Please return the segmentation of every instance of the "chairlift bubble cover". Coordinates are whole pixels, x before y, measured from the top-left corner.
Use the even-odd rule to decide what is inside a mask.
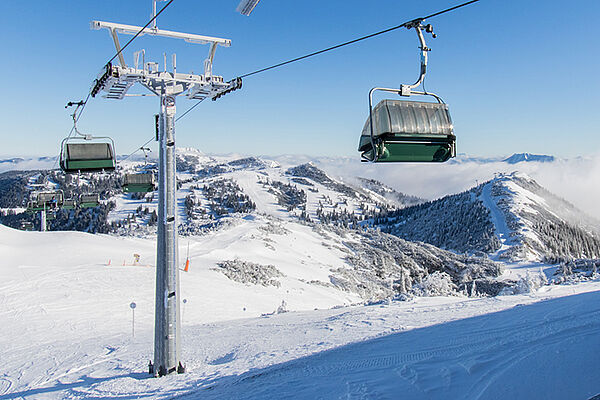
[[[376,144],[378,162],[443,162],[455,156],[455,137],[447,105],[443,103],[434,103],[394,100],[387,99],[381,101],[372,110],[373,126],[373,139]],[[370,119],[366,120],[359,142],[359,149],[366,158],[373,159],[373,152],[371,138]]]

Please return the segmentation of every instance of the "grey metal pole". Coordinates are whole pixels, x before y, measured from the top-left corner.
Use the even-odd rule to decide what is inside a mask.
[[[40,230],[41,232],[45,232],[47,230],[46,213],[45,209],[45,205],[44,204],[44,209],[40,211]]]
[[[175,109],[175,97],[162,94],[161,98],[161,111],[159,117],[159,182],[158,229],[156,279],[155,331],[154,366],[154,376],[161,376],[175,372],[184,372],[179,359],[180,349],[179,271],[178,260],[178,242],[176,203],[176,164],[174,123]]]

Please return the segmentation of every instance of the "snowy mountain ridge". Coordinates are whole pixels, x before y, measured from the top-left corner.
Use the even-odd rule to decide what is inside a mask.
[[[501,174],[495,179],[485,184],[481,196],[488,196],[487,204],[500,210],[505,224],[509,231],[509,236],[503,244],[508,244],[510,248],[499,252],[499,256],[510,259],[521,259],[555,261],[566,258],[600,258],[600,223],[576,209],[573,205],[549,192],[528,176],[521,173]],[[497,231],[504,231],[503,227],[496,225]]]
[[[49,232],[25,232],[0,225],[0,281],[4,282],[0,294],[0,351],[4,358],[0,384],[1,398],[215,398],[257,399],[302,398],[385,398],[402,392],[407,398],[518,398],[588,398],[596,393],[598,379],[591,350],[598,344],[598,262],[582,264],[582,271],[540,264],[498,262],[494,261],[548,259],[550,254],[593,257],[595,224],[572,206],[548,192],[525,174],[506,174],[459,193],[428,202],[400,192],[371,178],[339,179],[310,162],[298,164],[255,157],[206,157],[192,150],[179,153],[178,189],[179,249],[180,269],[188,258],[190,270],[180,272],[182,355],[186,374],[148,380],[147,365],[152,356],[156,245],[156,194],[125,194],[119,185],[122,173],[150,171],[156,166],[141,159],[126,160],[117,173],[74,176],[45,171],[0,173],[0,201],[8,205],[1,221],[6,224],[37,216],[20,213],[28,192],[42,188],[63,190],[67,199],[86,192],[99,193],[102,204],[96,208],[57,211]],[[402,240],[407,233],[420,236]],[[556,241],[553,232],[566,240]]]
[[[374,225],[387,232],[409,240],[416,240],[430,243],[442,248],[459,252],[482,252],[503,259],[515,261],[542,261],[555,262],[566,259],[589,258],[600,258],[600,223],[577,209],[571,204],[547,191],[526,174],[518,173],[499,174],[493,179],[464,192],[414,206],[382,213],[374,221]]]
[[[258,157],[208,156],[195,149],[181,149],[178,153],[178,200],[180,233],[187,235],[199,234],[226,224],[229,218],[248,213],[292,220],[351,228],[371,226],[407,240],[426,242],[441,248],[461,253],[486,254],[513,260],[561,260],[565,258],[594,258],[600,254],[598,238],[599,224],[567,202],[553,195],[523,173],[500,174],[492,180],[469,190],[428,202],[417,197],[401,193],[373,179],[358,178],[345,180],[331,177],[312,162],[297,165]],[[72,224],[73,214],[60,212],[51,224],[54,229],[77,229],[88,226],[93,232],[118,232],[122,234],[153,235],[156,218],[156,197],[151,194],[122,194],[119,185],[119,174],[94,174],[79,181],[80,188],[73,179],[53,172],[51,178],[45,177],[49,188],[62,187],[68,199],[76,191],[99,192],[104,202],[100,213],[86,210],[84,224]],[[5,183],[11,190],[0,194],[0,206],[22,207],[26,200],[26,188],[19,192],[18,176],[37,176],[12,172],[4,176],[12,178]],[[121,163],[121,173],[155,169],[153,161],[128,160]],[[18,227],[18,218],[13,218],[12,226]]]

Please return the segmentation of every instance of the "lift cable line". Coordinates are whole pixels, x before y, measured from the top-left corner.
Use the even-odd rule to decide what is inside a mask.
[[[157,18],[174,0],[169,0],[167,4],[161,9],[157,12],[155,12],[152,18],[121,48],[117,50],[116,54],[104,65],[110,64],[114,59],[118,57],[122,57],[122,53],[150,24],[154,23],[153,29],[157,27],[155,22]],[[81,108],[78,115],[76,110],[74,114],[74,120],[75,124],[79,121],[82,114],[93,91],[88,91],[86,98],[81,102]],[[75,130],[75,125],[71,128],[71,129],[67,137],[67,141],[70,138]],[[53,170],[57,165],[60,157],[57,157],[53,166]],[[64,108],[74,105],[78,103],[70,102]],[[129,158],[133,153],[128,156],[125,159]],[[160,1],[166,1],[164,0],[157,0]]]
[[[122,52],[152,23],[156,21],[157,17],[175,0],[169,0],[167,4],[151,18],[126,44],[121,48],[117,52],[106,64],[107,65],[111,63],[114,59],[118,57],[122,57]],[[156,29],[156,25],[154,25],[152,29]],[[163,0],[157,0],[160,1],[165,1]]]
[[[179,121],[181,119],[190,112],[201,103],[204,99],[200,100],[195,104],[187,110],[180,116],[175,120],[175,122]]]
[[[121,162],[125,161],[128,159],[136,153],[141,150],[144,150],[146,145],[155,140],[155,139],[154,135],[153,137],[139,147],[131,153],[124,158],[119,161]]]
[[[434,13],[424,17],[417,18],[399,25],[368,35],[357,38],[352,40],[317,51],[292,59],[239,76],[239,78],[244,78],[286,65],[302,60],[318,55],[352,44],[399,29],[404,27],[408,27],[413,23],[417,21],[421,21],[461,8],[479,1],[481,0],[472,0],[456,6]]]
[[[343,47],[368,39],[396,30],[404,27],[409,28],[415,23],[444,14],[480,1],[481,0],[472,0],[453,7],[434,13],[424,17],[417,18],[399,25],[364,36],[336,45],[295,58],[270,66],[253,71],[239,76],[238,78],[241,79],[265,72],[277,68],[318,55]],[[178,117],[176,121],[180,120],[197,106],[198,106],[200,102],[198,102]]]

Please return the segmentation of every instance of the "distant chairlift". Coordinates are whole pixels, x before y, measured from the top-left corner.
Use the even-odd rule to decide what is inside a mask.
[[[25,221],[21,221],[20,226],[21,226],[21,230],[29,231],[33,231],[34,229],[33,223],[31,221],[27,221],[23,220]]]
[[[362,131],[358,149],[361,153],[362,161],[375,162],[444,162],[456,155],[454,130],[447,106],[440,97],[432,93],[412,90],[422,84],[426,73],[427,61],[427,54],[430,49],[426,47],[423,31],[430,33],[435,37],[431,25],[422,25],[423,20],[414,20],[407,28],[415,28],[419,39],[421,51],[421,75],[414,85],[401,85],[400,89],[383,88],[375,87],[369,93],[369,116]],[[410,101],[390,99],[382,100],[373,109],[372,100],[374,91],[382,91],[396,93],[401,96],[422,95],[433,96],[438,103]]]
[[[60,166],[63,171],[67,173],[108,171],[113,171],[116,167],[116,162],[114,150],[114,144],[110,138],[94,138],[90,136],[89,138],[80,138],[76,137],[64,139],[61,145]]]
[[[64,201],[64,194],[62,190],[53,191],[35,192],[30,195],[30,199],[27,204],[27,212],[50,211],[59,208],[63,205]]]
[[[72,209],[76,208],[76,201],[73,199],[65,199],[61,207],[63,209]]]
[[[99,194],[82,194],[79,198],[79,204],[78,202],[79,207],[84,208],[91,208],[98,207],[100,203]]]
[[[95,137],[91,135],[80,133],[77,128],[77,110],[84,104],[83,102],[75,103],[69,102],[66,106],[77,105],[75,111],[72,115],[74,124],[74,131],[80,136],[68,137],[61,142],[60,162],[60,166],[63,171],[67,173],[109,171],[115,170],[116,166],[116,157],[114,149],[114,143],[112,139],[107,137]]]
[[[155,178],[153,173],[140,173],[136,174],[125,174],[123,180],[123,191],[129,193],[146,193],[154,191],[156,188]]]

